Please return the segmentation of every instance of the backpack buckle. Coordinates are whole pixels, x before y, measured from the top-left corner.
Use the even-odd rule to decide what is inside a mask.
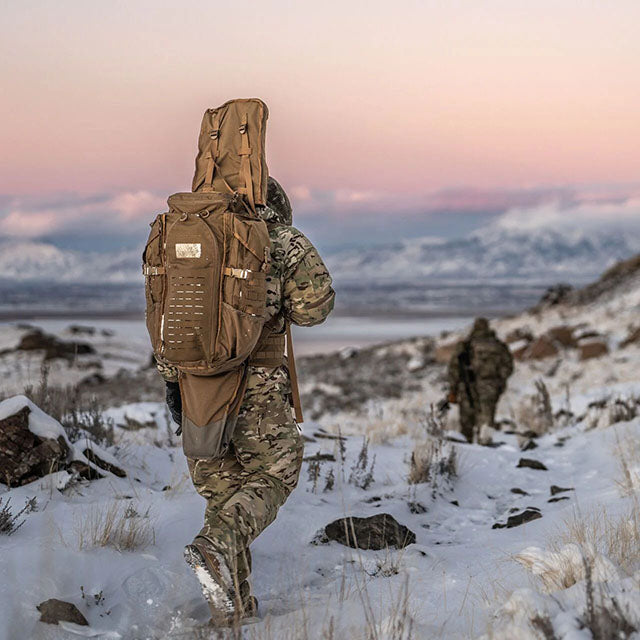
[[[242,123],[239,128],[240,135],[241,134],[245,134],[247,130],[247,123]]]
[[[213,129],[209,134],[211,139],[218,139],[219,135],[219,129]]]

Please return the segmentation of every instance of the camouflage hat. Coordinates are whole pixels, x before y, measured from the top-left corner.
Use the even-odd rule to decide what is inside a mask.
[[[292,208],[288,197],[285,191],[276,179],[270,176],[268,179],[267,196],[267,206],[271,208],[277,215],[279,222],[286,225],[292,225]]]
[[[474,320],[473,330],[474,332],[483,333],[489,331],[490,327],[488,319],[484,317],[479,317]]]

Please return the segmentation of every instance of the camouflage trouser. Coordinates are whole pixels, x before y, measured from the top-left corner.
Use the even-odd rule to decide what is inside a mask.
[[[251,570],[250,544],[275,518],[279,509],[297,484],[303,453],[303,440],[293,417],[288,399],[289,389],[288,374],[284,368],[251,367],[247,391],[241,407],[230,450],[222,460],[187,459],[194,487],[207,501],[204,526],[198,535],[207,539],[226,559],[236,579],[240,596],[245,603],[250,593],[249,578]]]
[[[493,384],[478,382],[472,390],[472,398],[469,398],[469,394],[465,390],[461,390],[459,394],[459,409],[461,432],[470,443],[477,439],[479,429],[483,424],[494,428],[495,424],[495,414],[501,391]]]

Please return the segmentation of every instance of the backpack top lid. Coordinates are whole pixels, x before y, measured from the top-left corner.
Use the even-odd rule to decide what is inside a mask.
[[[210,191],[228,193],[233,192],[244,195],[252,209],[266,204],[268,172],[265,150],[266,126],[268,115],[268,108],[259,98],[229,100],[218,108],[205,110],[199,137],[192,191]]]

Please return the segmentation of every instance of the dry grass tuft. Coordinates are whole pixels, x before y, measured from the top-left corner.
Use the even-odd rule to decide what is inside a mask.
[[[102,547],[113,547],[120,551],[128,551],[139,550],[155,543],[155,532],[148,509],[144,511],[139,510],[132,504],[122,505],[119,501],[114,501],[106,508],[96,505],[91,505],[74,524],[77,545],[80,550]]]
[[[549,432],[554,426],[554,421],[553,410],[548,389],[542,380],[535,381],[536,393],[525,397],[516,408],[515,415],[519,432],[531,431],[539,435]]]
[[[613,562],[622,569],[628,572],[633,572],[640,564],[640,506],[636,501],[627,512],[617,516],[610,516],[605,507],[598,508],[585,515],[576,511],[569,519],[565,521],[566,529],[551,539],[551,547],[556,550],[561,546],[569,544],[575,544],[582,549],[586,558],[592,558],[594,554],[601,554]]]
[[[618,462],[620,474],[620,479],[616,481],[623,496],[635,496],[640,488],[640,444],[637,439],[627,432],[622,438],[616,429],[616,445],[614,449],[614,456]]]

